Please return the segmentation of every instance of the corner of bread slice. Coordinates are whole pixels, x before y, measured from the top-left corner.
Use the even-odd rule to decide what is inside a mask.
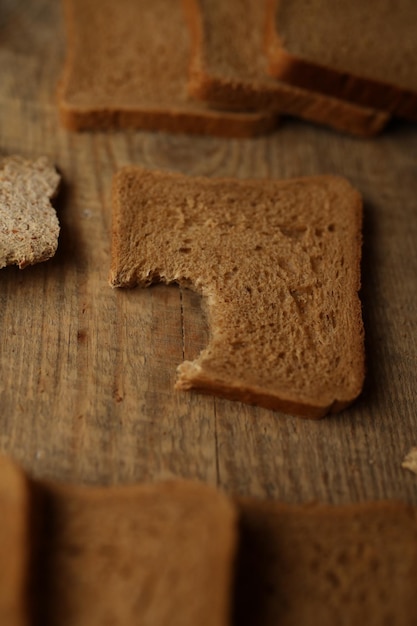
[[[286,52],[283,42],[277,31],[276,18],[279,4],[279,0],[265,0],[265,13],[264,46],[267,62],[267,68],[271,76],[276,77],[281,77],[292,64],[292,56]]]
[[[81,130],[82,123],[81,125],[79,114],[77,110],[68,103],[60,100],[58,107],[59,115],[59,120],[62,126],[67,130],[74,131]]]
[[[265,43],[265,52],[267,60],[267,71],[272,77],[296,86],[303,86],[317,92],[313,84],[306,85],[306,75],[308,77],[312,70],[312,65],[304,59],[292,53],[287,49],[285,40],[278,30],[277,23],[280,0],[266,0]]]

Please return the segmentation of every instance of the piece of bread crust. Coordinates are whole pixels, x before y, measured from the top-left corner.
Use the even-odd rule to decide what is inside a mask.
[[[30,493],[28,481],[22,470],[6,457],[0,457],[0,611],[0,624],[6,626],[28,626],[30,622],[30,611],[28,593],[29,579],[29,566],[31,555],[30,527],[31,519]]]
[[[110,281],[114,287],[147,286],[154,282],[177,283],[199,290],[207,305],[211,337],[208,346],[195,361],[182,363],[178,369],[177,389],[194,389],[306,417],[318,418],[346,407],[361,391],[364,375],[363,327],[359,300],[362,202],[358,193],[344,178],[325,176],[285,181],[265,180],[211,179],[128,167],[116,173],[113,184],[113,233]]]
[[[128,626],[228,626],[230,617],[232,578],[237,537],[235,508],[227,497],[217,490],[202,484],[185,481],[172,481],[162,483],[109,487],[81,487],[53,484],[42,484],[44,521],[42,601],[44,608],[41,623],[69,626],[101,626],[105,624],[122,624]]]
[[[277,115],[271,112],[235,112],[215,110],[201,103],[193,102],[188,96],[186,87],[189,58],[189,37],[179,0],[119,0],[116,4],[111,0],[65,0],[65,12],[67,31],[67,58],[58,91],[58,98],[61,121],[70,130],[99,130],[128,128],[202,134],[242,138],[261,134],[274,129],[277,123]]]
[[[324,505],[289,505],[277,502],[245,498],[237,501],[240,517],[239,533],[240,537],[235,600],[235,622],[247,626],[308,626],[319,624],[324,626],[362,624],[373,626],[414,626],[417,622],[417,604],[415,600],[415,582],[417,578],[417,516],[415,508],[399,502],[389,501],[371,502],[338,506]]]
[[[272,78],[268,74],[267,61],[264,49],[265,5],[257,0],[235,0],[227,2],[223,0],[182,0],[192,39],[192,49],[189,82],[189,91],[192,96],[219,108],[269,110],[302,118],[306,120],[325,125],[337,130],[364,137],[376,135],[385,127],[390,118],[389,114],[350,103],[334,97],[324,95],[314,90],[295,87]]]
[[[417,74],[415,70],[415,59],[417,55],[417,39],[415,35],[415,26],[417,19],[417,3],[413,0],[402,0],[394,6],[390,0],[379,0],[371,5],[363,1],[343,2],[332,0],[267,0],[268,18],[266,24],[266,50],[269,61],[269,73],[275,77],[291,84],[318,91],[366,106],[374,107],[411,121],[417,121]]]
[[[46,157],[30,160],[17,156],[11,156],[0,159],[0,268],[7,265],[16,264],[21,268],[47,260],[55,254],[58,245],[59,225],[55,211],[50,202],[57,192],[60,176]]]

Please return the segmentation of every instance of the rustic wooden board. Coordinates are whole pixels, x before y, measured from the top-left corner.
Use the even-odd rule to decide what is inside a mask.
[[[402,458],[417,441],[417,214],[417,126],[394,124],[378,139],[362,141],[296,121],[287,121],[275,134],[260,139],[239,141],[142,132],[70,134],[59,126],[55,102],[55,89],[63,57],[64,41],[60,3],[55,0],[3,0],[0,5],[0,156],[17,153],[30,157],[47,154],[63,174],[63,187],[56,204],[62,228],[58,253],[52,261],[21,271],[13,267],[0,272],[0,450],[22,463],[34,476],[90,484],[111,484],[178,476],[195,478],[221,486],[231,493],[276,497],[291,502],[318,500],[336,503],[393,497],[417,504],[417,476],[401,467]],[[364,195],[365,209],[362,301],[366,331],[368,373],[364,392],[355,405],[342,414],[315,423],[224,400],[172,390],[177,364],[198,354],[208,334],[199,296],[173,286],[127,291],[111,290],[107,281],[110,259],[111,204],[109,195],[112,175],[118,167],[128,163],[177,170],[190,174],[281,178],[322,173],[344,174]]]

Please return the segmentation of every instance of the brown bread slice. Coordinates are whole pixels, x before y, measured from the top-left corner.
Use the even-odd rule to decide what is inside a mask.
[[[273,129],[276,124],[276,114],[255,112],[239,113],[213,110],[203,104],[192,102],[188,96],[186,86],[189,61],[189,37],[179,0],[117,0],[66,0],[65,9],[68,37],[67,61],[59,90],[59,104],[62,123],[72,130],[90,129],[130,128],[219,135],[227,137],[248,137]]]
[[[152,485],[137,485],[107,488],[88,488],[52,485],[44,486],[45,541],[43,558],[44,570],[42,577],[44,612],[40,623],[63,626],[101,626],[105,624],[120,624],[127,626],[225,626],[229,624],[233,565],[235,546],[235,509],[225,495],[199,483],[174,481]]]
[[[205,297],[211,334],[209,344],[196,360],[179,365],[177,389],[195,389],[287,412],[315,418],[344,408],[360,393],[364,374],[363,330],[359,297],[361,241],[361,198],[345,179],[329,176],[283,181],[194,178],[178,174],[127,167],[116,173],[113,188],[113,230],[111,284],[118,287],[147,286],[154,282],[179,283],[197,290]]]
[[[371,136],[381,131],[389,120],[389,114],[346,102],[314,91],[291,86],[268,76],[267,60],[264,52],[265,26],[265,3],[257,0],[183,0],[192,36],[193,46],[189,86],[190,93],[196,98],[224,108],[270,110],[303,118],[307,120],[326,125],[338,130],[361,136]]]
[[[29,486],[24,473],[7,458],[0,457],[0,600],[0,624],[6,626],[26,626],[30,625],[29,616],[30,611],[28,593],[29,566],[31,551],[30,531],[29,530],[31,514]]]
[[[389,0],[375,0],[370,3],[359,0],[344,1],[340,0],[266,0],[268,5],[267,36],[267,54],[269,58],[269,70],[274,76],[290,83],[313,89],[368,106],[384,110],[413,121],[417,121],[417,74],[415,60],[417,56],[417,40],[415,28],[417,21],[417,3],[413,0],[400,0],[394,3]]]
[[[365,625],[370,626],[415,626],[417,622],[416,581],[417,577],[417,518],[415,509],[404,504],[392,502],[378,502],[339,506],[322,505],[292,506],[270,501],[246,499],[239,502],[241,517],[239,555],[237,566],[236,603],[235,623],[244,626],[335,626]]]
[[[55,169],[45,157],[30,160],[15,156],[0,158],[0,268],[12,264],[16,264],[21,268],[49,259],[55,254],[58,245],[59,225],[55,211],[49,200],[56,194],[60,178]]]

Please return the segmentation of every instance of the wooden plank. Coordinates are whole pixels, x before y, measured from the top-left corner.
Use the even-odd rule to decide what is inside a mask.
[[[58,253],[51,262],[21,271],[12,267],[0,272],[0,451],[9,453],[36,476],[82,483],[113,484],[177,476],[195,478],[224,487],[230,493],[278,497],[289,502],[318,500],[337,503],[391,497],[417,504],[417,476],[401,467],[402,458],[417,441],[417,268],[415,199],[417,195],[417,126],[395,124],[380,138],[363,141],[290,120],[273,135],[253,140],[239,141],[144,132],[71,134],[59,127],[54,94],[64,51],[61,4],[50,0],[4,1],[0,7],[0,154],[49,155],[63,175],[63,188],[56,204],[62,228]],[[112,290],[106,282],[110,263],[111,177],[118,167],[128,163],[206,175],[283,178],[322,173],[345,174],[365,197],[363,280],[362,296],[366,333],[368,371],[365,392],[351,410],[315,423],[203,395],[173,391],[176,368],[183,358],[192,358],[204,345],[208,331],[199,296],[173,286],[129,291]]]

